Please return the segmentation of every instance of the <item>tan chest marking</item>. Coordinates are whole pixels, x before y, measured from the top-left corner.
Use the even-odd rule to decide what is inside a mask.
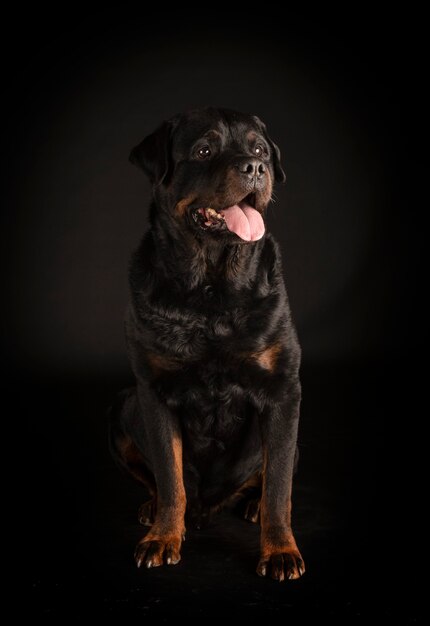
[[[176,359],[155,353],[147,353],[147,359],[150,367],[154,375],[158,375],[164,371],[174,371],[180,369],[181,365]]]
[[[275,343],[261,351],[250,354],[250,358],[256,361],[260,367],[268,371],[273,372],[276,366],[277,360],[279,355],[281,351],[281,344]]]

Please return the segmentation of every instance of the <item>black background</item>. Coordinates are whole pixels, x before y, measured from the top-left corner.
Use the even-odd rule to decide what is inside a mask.
[[[51,26],[41,13],[10,23],[11,42],[4,51],[8,114],[5,118],[4,207],[2,212],[5,372],[21,437],[24,423],[29,452],[17,447],[23,496],[27,561],[24,579],[31,584],[33,613],[170,615],[175,612],[210,616],[228,609],[240,615],[323,614],[343,621],[365,621],[369,615],[402,615],[404,620],[418,619],[415,565],[420,543],[413,471],[414,462],[413,359],[415,271],[418,246],[419,181],[425,168],[417,147],[421,132],[422,41],[418,21],[384,16],[343,14],[267,16],[248,8],[246,15],[208,7],[207,16],[186,16],[170,12],[141,17],[110,12],[99,15],[65,15]],[[131,557],[139,531],[134,514],[143,496],[112,464],[106,446],[105,411],[117,390],[131,381],[123,340],[122,319],[127,297],[127,260],[146,227],[150,188],[142,173],[128,163],[128,151],[163,120],[179,111],[205,105],[224,106],[260,115],[280,148],[288,182],[278,189],[268,217],[269,228],[281,243],[288,290],[303,349],[304,398],[300,437],[301,465],[296,484],[296,533],[309,569],[301,582],[281,585],[255,577],[258,531],[225,512],[209,531],[189,537],[180,567],[137,573]]]

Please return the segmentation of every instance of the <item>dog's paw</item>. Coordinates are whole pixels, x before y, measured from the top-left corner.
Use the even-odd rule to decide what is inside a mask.
[[[147,568],[158,567],[164,564],[171,565],[178,564],[181,558],[180,551],[182,541],[182,537],[170,536],[163,537],[163,536],[151,538],[147,536],[137,544],[134,557],[138,568],[142,566]]]
[[[300,578],[305,573],[305,567],[304,562],[298,550],[293,548],[285,548],[280,551],[275,550],[269,554],[265,553],[261,557],[257,567],[257,574],[261,576],[270,576],[271,578],[280,582],[284,580],[292,580]]]

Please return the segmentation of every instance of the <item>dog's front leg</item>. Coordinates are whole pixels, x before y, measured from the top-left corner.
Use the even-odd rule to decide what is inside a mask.
[[[142,418],[140,424],[141,440],[144,441],[145,455],[149,458],[156,485],[156,517],[150,530],[137,545],[135,553],[137,566],[156,567],[164,563],[173,565],[180,561],[180,550],[185,531],[184,519],[186,503],[182,463],[182,439],[180,427],[177,419],[167,407],[158,402],[146,384],[138,384],[138,399]]]
[[[276,406],[266,410],[261,417],[261,423],[263,446],[263,477],[261,507],[261,552],[257,573],[263,576],[269,574],[274,579],[279,581],[298,578],[304,573],[304,563],[295,541],[291,526],[291,494],[298,426],[300,398],[300,382],[289,387],[287,398],[284,406]]]

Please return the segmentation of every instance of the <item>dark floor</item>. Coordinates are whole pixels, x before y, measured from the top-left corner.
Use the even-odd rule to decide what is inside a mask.
[[[254,573],[258,558],[258,527],[243,520],[232,511],[221,512],[206,531],[188,531],[179,566],[139,571],[133,561],[134,546],[143,531],[137,522],[137,510],[144,497],[139,487],[117,469],[108,454],[105,411],[115,392],[130,380],[53,380],[18,387],[14,394],[29,424],[30,460],[25,467],[25,480],[30,494],[24,505],[24,536],[35,543],[26,551],[25,577],[30,576],[32,603],[23,603],[23,610],[30,608],[31,614],[57,617],[112,616],[153,617],[166,624],[173,616],[202,617],[206,622],[221,615],[253,618],[298,616],[329,618],[332,623],[367,623],[377,618],[398,623],[419,623],[412,556],[405,544],[403,531],[398,536],[391,523],[391,508],[399,509],[397,486],[393,486],[390,463],[397,458],[395,426],[390,423],[391,405],[382,400],[391,384],[385,368],[349,366],[304,368],[302,377],[304,392],[300,437],[300,466],[294,493],[294,528],[308,570],[302,580],[283,584],[260,578]],[[401,507],[409,506],[403,492]]]

